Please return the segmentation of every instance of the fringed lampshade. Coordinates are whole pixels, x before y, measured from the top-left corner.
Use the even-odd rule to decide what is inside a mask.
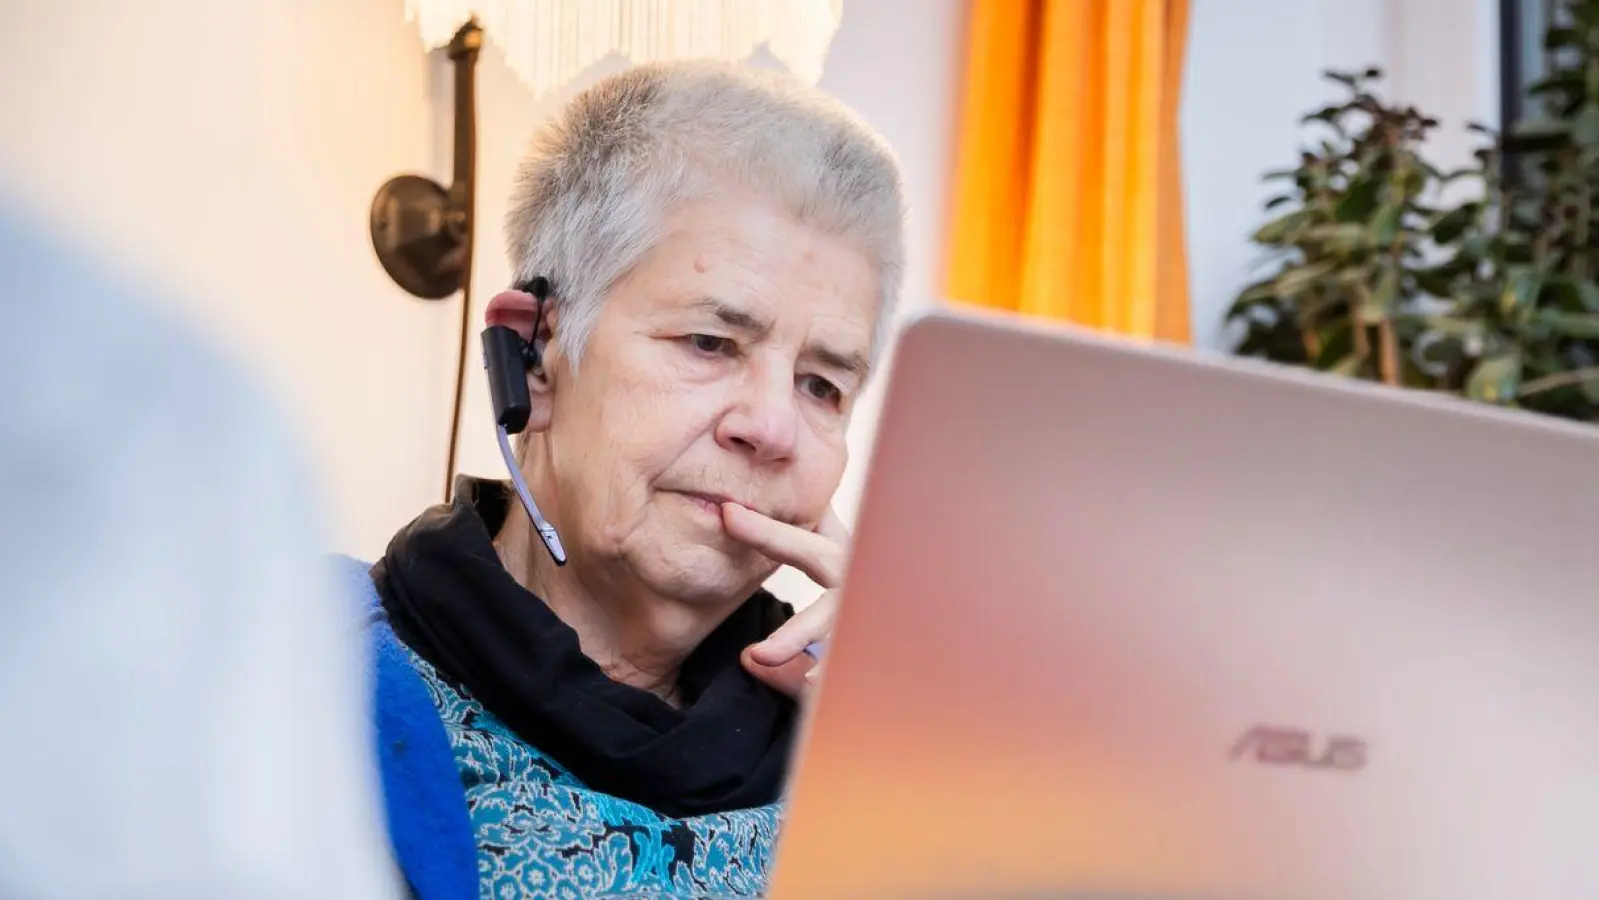
[[[566,84],[588,68],[615,53],[634,64],[685,58],[714,58],[737,62],[748,59],[763,43],[791,73],[813,84],[820,79],[830,43],[841,20],[842,0],[406,0],[406,20],[417,22],[426,47],[445,47],[463,24],[475,18],[489,39],[499,47],[510,67],[538,98]]]

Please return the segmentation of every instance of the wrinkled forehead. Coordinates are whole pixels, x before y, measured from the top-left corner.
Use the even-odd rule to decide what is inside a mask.
[[[833,345],[835,363],[847,355],[859,357],[862,370],[868,363],[880,309],[881,283],[867,253],[848,237],[795,219],[774,205],[744,198],[684,204],[665,221],[659,240],[634,269],[633,276],[650,281],[642,291],[651,306],[662,312],[698,313],[755,336],[791,339],[801,332]]]

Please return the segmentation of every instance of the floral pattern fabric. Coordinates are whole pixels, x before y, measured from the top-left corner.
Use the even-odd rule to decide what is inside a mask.
[[[516,735],[466,691],[442,678],[432,666],[413,654],[413,662],[440,713],[462,782],[477,844],[481,895],[486,900],[519,900],[533,897],[571,900],[642,894],[656,897],[727,898],[758,897],[764,888],[781,811],[779,805],[673,820],[641,805],[592,791],[556,762]]]

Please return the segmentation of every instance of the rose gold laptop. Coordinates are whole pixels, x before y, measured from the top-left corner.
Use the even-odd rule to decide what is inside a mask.
[[[822,691],[811,710],[769,895],[777,898],[1134,897],[1299,900],[1562,900],[1599,897],[1599,430],[1456,400],[1002,320],[938,313],[918,320],[901,335]]]

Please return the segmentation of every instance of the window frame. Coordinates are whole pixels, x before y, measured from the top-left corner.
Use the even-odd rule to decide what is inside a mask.
[[[1500,90],[1500,130],[1506,130],[1533,111],[1527,89],[1544,75],[1547,55],[1542,43],[1542,36],[1554,14],[1558,0],[1499,0]]]

